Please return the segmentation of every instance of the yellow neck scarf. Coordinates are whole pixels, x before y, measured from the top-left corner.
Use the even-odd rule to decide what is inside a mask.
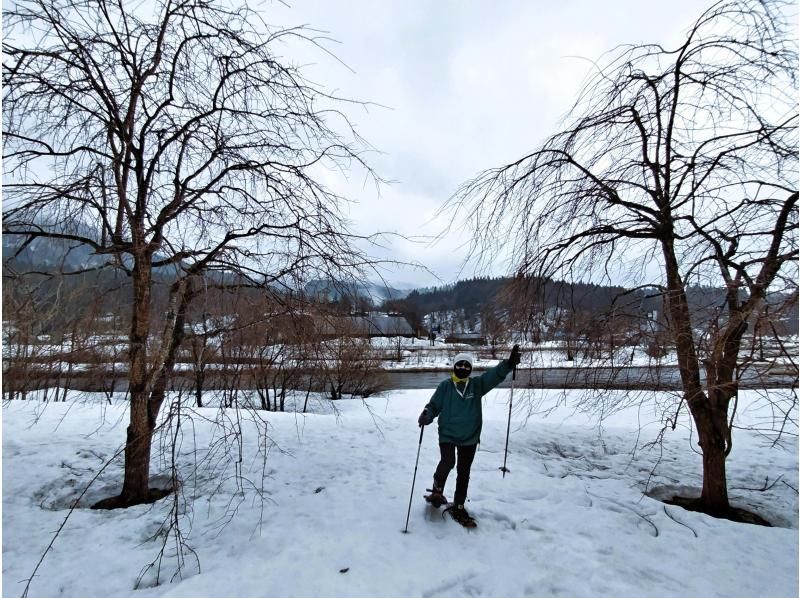
[[[469,378],[469,375],[465,378],[459,378],[453,373],[452,375],[451,373],[451,378],[454,383],[462,383],[466,382]]]

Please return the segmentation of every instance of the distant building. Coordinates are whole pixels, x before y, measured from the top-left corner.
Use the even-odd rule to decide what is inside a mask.
[[[453,333],[445,337],[445,343],[466,344],[476,346],[482,346],[487,344],[486,336],[480,333]]]

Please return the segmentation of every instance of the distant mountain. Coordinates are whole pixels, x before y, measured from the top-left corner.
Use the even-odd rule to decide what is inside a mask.
[[[71,271],[94,267],[98,266],[108,261],[108,256],[97,256],[91,248],[85,245],[60,239],[38,238],[23,248],[24,238],[16,235],[4,234],[2,242],[2,255],[3,263],[10,265],[19,270],[26,270],[33,269],[43,271],[51,271],[62,270]]]
[[[95,253],[94,249],[85,244],[62,239],[42,237],[37,238],[23,248],[25,236],[5,233],[2,240],[2,253],[3,267],[10,267],[19,272],[33,271],[46,272],[72,272],[94,268],[113,263],[113,256]],[[155,269],[156,274],[168,277],[174,275],[177,269],[173,264]],[[123,258],[128,265],[132,265],[132,258],[128,257]],[[154,259],[163,259],[163,254],[155,253]]]
[[[345,297],[353,303],[362,298],[374,306],[380,306],[385,300],[406,298],[411,289],[398,289],[379,283],[367,282],[342,282],[327,280],[314,280],[307,283],[304,288],[305,296],[328,302],[339,302]]]
[[[97,255],[92,248],[76,242],[42,237],[36,239],[23,248],[24,237],[10,234],[3,234],[2,257],[4,267],[10,266],[17,271],[39,271],[43,272],[74,271],[97,267],[109,262],[111,257],[104,255]],[[380,306],[385,300],[405,298],[411,290],[394,288],[384,284],[371,282],[336,282],[327,280],[315,280],[307,283],[304,290],[307,296],[322,299],[326,301],[338,301],[346,295],[354,302],[359,298],[365,300],[374,306]],[[157,273],[168,276],[174,273],[174,266],[157,269]],[[209,276],[221,276],[212,272]]]

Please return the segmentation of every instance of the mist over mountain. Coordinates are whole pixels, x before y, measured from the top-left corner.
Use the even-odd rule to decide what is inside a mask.
[[[387,301],[403,299],[410,293],[409,289],[397,289],[384,284],[365,281],[340,282],[336,281],[319,279],[310,281],[305,285],[303,290],[307,297],[314,298],[324,302],[339,302],[345,299],[355,303],[360,299],[364,300],[373,307],[379,307]]]
[[[40,237],[25,245],[23,236],[4,234],[2,245],[2,257],[4,266],[8,265],[18,271],[35,270],[48,272],[57,270],[72,271],[101,266],[109,261],[108,256],[99,256],[87,245],[66,240]]]
[[[24,236],[5,233],[3,237],[2,250],[3,267],[19,272],[35,271],[51,273],[60,272],[66,273],[112,266],[115,258],[109,254],[99,254],[87,244],[65,239],[39,237],[26,244]],[[169,276],[177,270],[174,264],[153,269],[157,274]],[[122,259],[126,265],[132,265],[132,258],[128,256]],[[160,259],[164,256],[156,252],[154,259]]]

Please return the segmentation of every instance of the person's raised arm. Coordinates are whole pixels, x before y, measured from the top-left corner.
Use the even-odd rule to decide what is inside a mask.
[[[478,377],[480,381],[482,392],[484,394],[490,391],[502,382],[512,370],[515,370],[521,359],[519,346],[515,344],[508,358],[499,362],[497,366],[489,369]]]

